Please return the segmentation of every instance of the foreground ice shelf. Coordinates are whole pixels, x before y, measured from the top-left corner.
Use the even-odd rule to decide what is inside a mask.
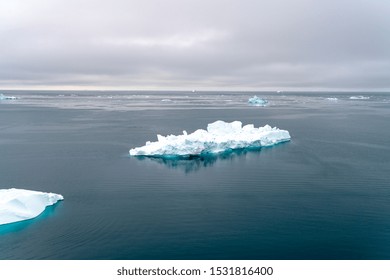
[[[281,130],[267,125],[263,127],[255,128],[253,124],[249,124],[242,127],[242,122],[236,121],[229,123],[222,121],[218,121],[208,124],[207,130],[199,129],[189,135],[185,130],[182,135],[173,135],[165,136],[157,135],[158,141],[154,142],[147,141],[145,146],[131,149],[129,152],[131,156],[177,157],[194,156],[200,156],[219,153],[230,150],[249,148],[258,148],[275,145],[282,142],[289,141],[291,138],[289,132],[285,130]]]
[[[63,200],[63,196],[58,194],[41,192],[21,189],[11,188],[13,189],[0,189],[0,225],[5,224],[26,220],[34,218],[40,214],[44,211],[46,207],[55,204],[58,200]]]

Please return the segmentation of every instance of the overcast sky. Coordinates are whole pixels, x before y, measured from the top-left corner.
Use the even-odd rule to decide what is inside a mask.
[[[24,88],[57,89],[160,89],[271,90],[339,90],[390,90],[390,1],[384,0],[187,0],[0,0],[0,89]]]

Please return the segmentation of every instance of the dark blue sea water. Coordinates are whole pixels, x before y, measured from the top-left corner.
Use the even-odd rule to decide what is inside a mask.
[[[383,93],[298,93],[198,92],[79,92],[3,91],[4,94],[16,96],[17,100],[0,101],[0,188],[20,188],[59,193],[66,198],[33,220],[0,226],[0,259],[390,259],[390,95]],[[156,139],[156,134],[181,134],[183,130],[191,132],[217,120],[231,121],[238,120],[260,126],[267,124],[288,130],[293,138],[290,142],[257,151],[240,151],[206,159],[176,160],[140,159],[129,157],[128,150]],[[269,107],[250,107],[246,100],[255,94],[269,100]]]

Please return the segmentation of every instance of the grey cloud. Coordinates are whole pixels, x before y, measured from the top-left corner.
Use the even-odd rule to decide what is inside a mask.
[[[387,77],[390,72],[390,3],[378,0],[342,1],[277,0],[271,1],[251,0],[235,1],[231,0],[197,1],[192,0],[144,1],[123,1],[28,0],[0,1],[0,87],[57,86],[124,88],[186,89],[195,87],[209,89],[251,89],[260,90],[264,88],[351,89],[369,89],[390,90],[390,81]]]

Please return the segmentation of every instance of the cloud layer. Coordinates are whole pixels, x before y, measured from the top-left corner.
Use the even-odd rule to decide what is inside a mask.
[[[218,89],[231,90],[303,89],[390,90],[390,2],[379,0],[344,0],[338,1],[288,0],[215,0],[211,1],[195,0],[132,0],[77,0],[0,0],[0,88],[22,88],[149,89]]]

